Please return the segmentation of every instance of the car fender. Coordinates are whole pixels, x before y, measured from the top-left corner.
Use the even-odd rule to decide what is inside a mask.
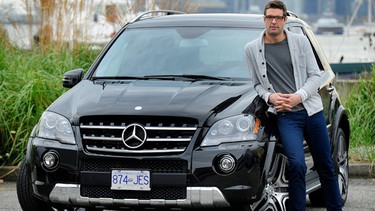
[[[38,125],[39,124],[35,125],[31,133],[28,141],[26,151],[25,160],[26,166],[27,164],[30,168],[30,166],[33,161],[30,159],[33,159],[35,156],[31,153],[33,153],[32,145],[33,141],[33,138],[37,137],[36,136],[36,132]]]
[[[343,106],[341,105],[340,105],[337,110],[333,124],[333,146],[336,146],[337,144],[337,132],[339,127],[341,127],[346,135],[346,143],[349,148],[350,132],[349,120],[347,114],[347,113]],[[335,151],[335,148],[332,148],[333,152]]]

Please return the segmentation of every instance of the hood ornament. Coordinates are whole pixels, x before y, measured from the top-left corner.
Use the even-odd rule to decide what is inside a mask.
[[[131,149],[136,149],[140,147],[146,142],[147,136],[146,130],[142,125],[134,123],[129,125],[123,130],[122,135],[122,140],[126,147],[130,148]]]
[[[136,106],[134,109],[137,111],[142,110],[142,107],[140,106]]]

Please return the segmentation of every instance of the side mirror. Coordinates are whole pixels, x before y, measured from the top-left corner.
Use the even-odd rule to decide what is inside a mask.
[[[67,88],[71,88],[73,87],[80,82],[83,76],[83,70],[84,69],[81,68],[77,69],[71,70],[65,73],[63,79],[63,87]]]

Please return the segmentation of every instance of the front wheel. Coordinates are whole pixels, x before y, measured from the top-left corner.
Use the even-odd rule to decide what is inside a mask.
[[[228,208],[216,209],[218,208],[212,209],[212,211],[216,210],[214,211],[253,211],[250,206],[251,205],[242,205],[240,206],[236,206]]]
[[[268,175],[267,182],[265,186],[260,200],[255,203],[251,204],[250,210],[263,211],[286,211],[286,205],[289,198],[288,187],[288,181],[286,172],[287,166],[287,157],[281,153],[277,153],[274,159],[272,167]]]
[[[39,210],[47,211],[51,211],[53,210],[51,206],[50,207],[48,203],[41,200],[34,196],[33,191],[32,185],[31,183],[30,172],[27,165],[25,159],[20,166],[19,174],[17,180],[17,192],[18,200],[23,210],[32,211],[41,211]]]
[[[341,128],[338,128],[336,145],[336,149],[334,151],[334,164],[337,170],[339,188],[341,196],[342,204],[344,206],[346,202],[348,196],[349,178],[349,156],[348,149],[349,149],[348,145],[346,141],[346,136],[344,132]]]

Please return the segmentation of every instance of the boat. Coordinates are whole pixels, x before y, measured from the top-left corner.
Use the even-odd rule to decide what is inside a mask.
[[[343,23],[338,22],[338,20],[332,17],[324,17],[319,19],[315,25],[315,33],[318,34],[324,34],[328,33],[335,34],[344,34],[344,30],[345,26]]]

